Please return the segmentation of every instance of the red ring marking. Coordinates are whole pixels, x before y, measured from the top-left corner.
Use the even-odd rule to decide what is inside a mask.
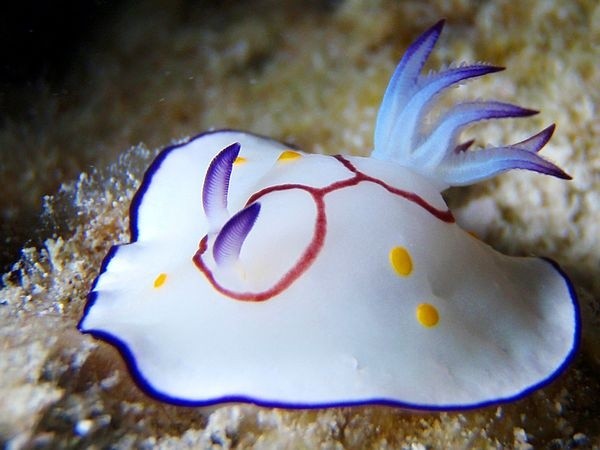
[[[353,164],[341,155],[336,155],[335,158],[355,175],[351,178],[335,182],[323,188],[316,188],[300,184],[286,184],[270,186],[255,193],[246,201],[246,206],[271,193],[285,190],[300,189],[309,193],[315,202],[317,210],[316,221],[312,239],[305,251],[296,263],[280,280],[267,290],[258,292],[236,292],[228,289],[217,282],[214,275],[204,262],[202,256],[207,249],[207,236],[203,237],[199,244],[199,248],[192,259],[194,263],[216,290],[222,294],[237,300],[259,302],[267,300],[280,293],[286,289],[306,271],[315,260],[323,246],[327,230],[327,219],[325,209],[324,196],[331,192],[356,185],[362,182],[370,182],[380,185],[389,192],[404,198],[421,207],[440,220],[449,223],[454,223],[454,217],[450,211],[437,209],[415,193],[402,190],[389,185],[383,181],[360,172]]]
[[[278,294],[286,289],[308,269],[318,255],[324,243],[326,233],[327,223],[323,194],[314,189],[307,186],[281,185],[275,190],[283,190],[299,188],[309,192],[315,202],[317,209],[316,221],[312,239],[310,243],[296,264],[273,286],[267,290],[259,292],[236,292],[228,289],[217,282],[212,272],[206,265],[202,259],[202,255],[207,249],[207,235],[200,242],[199,248],[193,258],[193,262],[206,277],[216,290],[225,295],[241,301],[253,301],[258,302],[266,300]]]

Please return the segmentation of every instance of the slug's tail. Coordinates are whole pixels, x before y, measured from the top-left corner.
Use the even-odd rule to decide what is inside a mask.
[[[554,125],[519,143],[507,146],[488,148],[476,151],[466,151],[473,141],[458,143],[459,134],[464,127],[477,121],[501,118],[530,116],[538,112],[498,101],[479,101],[462,103],[453,107],[424,133],[423,128],[424,117],[428,113],[437,97],[447,88],[470,79],[499,71],[504,68],[481,64],[454,66],[440,72],[421,75],[422,68],[438,39],[444,24],[443,19],[421,35],[407,50],[391,78],[378,113],[375,130],[373,157],[395,161],[424,175],[443,187],[471,184],[494,176],[511,169],[527,169],[566,179],[571,179],[563,170],[536,154],[552,136]]]

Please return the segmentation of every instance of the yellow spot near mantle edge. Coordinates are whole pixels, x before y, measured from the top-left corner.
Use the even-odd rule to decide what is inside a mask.
[[[416,311],[416,317],[419,323],[423,326],[428,328],[436,325],[439,321],[439,314],[437,309],[433,305],[426,303],[422,303],[417,306]]]
[[[278,161],[289,161],[294,160],[301,157],[300,153],[291,150],[287,150],[282,152],[278,158]]]
[[[243,164],[247,162],[247,159],[241,156],[239,156],[234,160],[233,164],[236,165],[238,165]]]
[[[160,288],[165,283],[167,276],[165,273],[160,273],[156,278],[154,281],[154,288]]]
[[[408,251],[403,247],[395,247],[390,250],[389,259],[390,263],[397,274],[401,276],[407,276],[411,274],[413,267],[412,259]]]

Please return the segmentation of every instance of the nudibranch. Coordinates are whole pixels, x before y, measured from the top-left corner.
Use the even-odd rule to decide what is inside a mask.
[[[162,151],[148,170],[130,208],[131,244],[112,247],[91,290],[79,329],[118,347],[139,385],[154,397],[180,405],[204,405],[239,401],[271,406],[302,408],[368,404],[384,404],[423,410],[465,409],[515,400],[555,379],[573,357],[580,335],[579,309],[573,287],[559,267],[548,259],[505,257],[458,226],[440,193],[447,187],[472,184],[511,169],[526,169],[565,179],[570,176],[537,153],[551,137],[553,125],[515,145],[469,150],[473,141],[459,142],[461,129],[476,121],[530,116],[534,111],[498,101],[473,101],[457,104],[430,124],[425,119],[439,94],[452,85],[501,70],[485,64],[451,66],[441,72],[422,75],[422,68],[444,27],[440,21],[417,39],[402,58],[386,90],[377,120],[371,157],[329,156],[306,153],[265,137],[234,130],[210,131]]]

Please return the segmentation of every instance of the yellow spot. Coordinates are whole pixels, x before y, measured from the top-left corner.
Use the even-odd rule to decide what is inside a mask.
[[[391,249],[389,255],[389,259],[390,263],[397,274],[401,276],[407,276],[411,274],[413,267],[412,259],[408,251],[403,247],[395,247]]]
[[[160,288],[165,282],[167,278],[167,274],[163,273],[160,273],[156,278],[154,281],[154,288]]]
[[[468,230],[467,233],[473,237],[479,240],[481,240],[479,236],[474,231]]]
[[[439,321],[439,314],[437,309],[433,305],[426,303],[422,303],[417,306],[416,311],[416,317],[419,323],[423,326],[428,328],[436,325]]]
[[[301,154],[297,152],[290,150],[286,150],[281,153],[278,159],[278,161],[289,161],[294,160],[301,157]]]
[[[234,161],[233,165],[238,165],[243,164],[247,162],[247,159],[241,156],[238,156]]]

